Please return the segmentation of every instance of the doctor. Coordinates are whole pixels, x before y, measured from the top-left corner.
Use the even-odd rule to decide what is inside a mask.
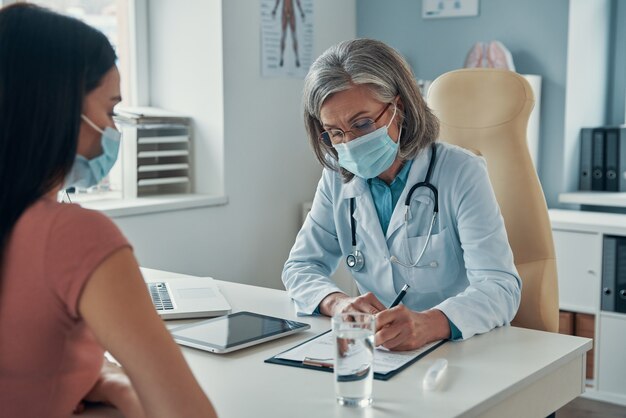
[[[509,323],[519,307],[521,282],[515,268],[504,225],[488,176],[484,160],[461,148],[436,142],[439,123],[423,101],[408,63],[392,48],[376,40],[358,39],[332,46],[314,62],[305,80],[303,99],[305,123],[310,143],[318,160],[324,168],[309,215],[299,233],[283,270],[282,279],[300,314],[321,314],[331,316],[340,312],[357,311],[377,314],[376,344],[392,350],[410,350],[439,339],[464,339]],[[349,298],[330,278],[340,262],[347,265],[357,284],[361,296]],[[401,304],[391,310],[387,308],[405,283],[411,286]]]

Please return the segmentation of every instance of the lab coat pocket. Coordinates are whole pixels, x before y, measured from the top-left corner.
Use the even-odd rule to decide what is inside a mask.
[[[429,195],[419,195],[414,197],[411,203],[410,215],[407,227],[407,235],[410,237],[418,237],[427,234],[434,211],[434,202]]]
[[[437,234],[433,234],[428,242],[427,235],[408,238],[408,247],[411,260],[401,260],[408,264],[414,262],[425,247],[423,256],[416,267],[406,267],[411,287],[418,291],[427,292],[439,291],[451,285],[457,278],[459,271],[459,265],[458,258],[455,251],[453,238],[448,228],[445,228]]]

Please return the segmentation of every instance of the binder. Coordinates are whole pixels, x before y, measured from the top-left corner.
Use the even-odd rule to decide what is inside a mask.
[[[604,149],[604,131],[601,127],[593,130],[592,148],[592,191],[601,191],[605,190],[605,180]]]
[[[592,152],[593,128],[582,128],[580,135],[581,142],[580,145],[580,162],[579,185],[579,190],[584,191],[588,191],[592,190]]]
[[[618,191],[622,192],[626,192],[626,127],[622,126],[622,127],[617,128],[618,136],[618,145],[619,149],[618,166],[619,168],[617,174],[618,187]]]
[[[607,128],[605,131],[605,190],[608,191],[617,192],[619,189],[618,179],[617,175],[619,168],[619,129]]]

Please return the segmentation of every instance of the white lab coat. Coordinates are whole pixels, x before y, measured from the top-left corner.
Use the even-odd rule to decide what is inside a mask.
[[[406,282],[411,287],[402,302],[410,309],[420,311],[435,307],[443,312],[456,326],[465,338],[509,323],[519,308],[521,281],[515,268],[502,217],[489,180],[484,159],[453,145],[439,143],[431,182],[439,192],[439,215],[433,229],[433,234],[419,265],[428,265],[434,261],[437,267],[408,268],[389,261],[392,254],[408,265],[407,248],[413,263],[425,243],[434,205],[432,193],[422,186],[413,193],[406,239],[404,221],[405,199],[409,189],[416,183],[424,181],[431,154],[429,147],[416,157],[410,169],[405,188],[394,209],[386,236],[382,230],[367,182],[357,177],[345,185],[339,173],[325,168],[319,182],[311,210],[297,237],[283,271],[282,278],[289,295],[294,300],[298,314],[312,314],[326,295],[340,290],[329,277],[352,250],[350,220],[350,198],[355,197],[356,241],[365,263],[360,271],[352,273],[361,294],[371,291],[385,305],[389,305]]]

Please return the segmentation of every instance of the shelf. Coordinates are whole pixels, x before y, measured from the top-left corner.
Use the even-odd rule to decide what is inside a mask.
[[[162,144],[169,143],[167,144],[176,143],[185,143],[189,142],[189,137],[184,135],[182,136],[169,136],[149,137],[145,137],[137,139],[137,143],[141,145],[144,144]]]
[[[150,158],[171,157],[188,156],[189,152],[186,150],[164,150],[162,151],[142,151],[138,152],[138,158]]]
[[[144,165],[140,165],[138,168],[138,172],[142,173],[143,172],[156,172],[161,171],[184,170],[189,170],[189,164],[183,163],[178,164],[166,164]]]
[[[169,178],[143,179],[139,179],[137,184],[139,187],[148,186],[184,183],[189,183],[189,177],[171,177]]]
[[[597,233],[612,235],[626,235],[626,214],[620,214],[574,210],[552,209],[548,209],[551,224],[553,229],[570,230],[582,232]]]
[[[559,202],[564,203],[584,205],[595,206],[618,207],[622,207],[626,208],[626,192],[602,192],[598,191],[596,192],[577,192],[563,193],[559,194]]]

